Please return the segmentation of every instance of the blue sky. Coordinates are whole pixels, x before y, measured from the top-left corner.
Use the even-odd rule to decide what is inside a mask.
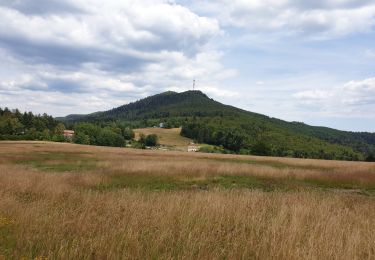
[[[315,125],[322,125],[345,130],[375,132],[375,2],[371,0],[318,0],[314,1],[292,0],[219,0],[215,1],[199,0],[186,1],[148,0],[106,0],[35,0],[0,0],[0,106],[61,116],[73,113],[87,113],[109,109],[154,94],[168,90],[183,91],[190,89],[195,77],[198,88],[216,100],[248,110],[291,121],[301,121]]]

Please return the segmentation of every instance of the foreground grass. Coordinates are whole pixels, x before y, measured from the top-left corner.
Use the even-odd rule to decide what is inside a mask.
[[[29,165],[35,168],[45,171],[65,172],[74,171],[83,171],[92,170],[96,168],[96,159],[89,157],[82,156],[90,153],[74,152],[36,152],[32,154],[27,154],[23,155],[21,159],[14,161],[18,164]]]
[[[107,178],[101,183],[89,188],[99,191],[104,191],[120,189],[139,189],[145,191],[166,191],[189,190],[200,190],[231,189],[254,189],[267,192],[276,191],[284,191],[284,192],[305,190],[309,191],[313,190],[330,192],[334,191],[349,192],[370,196],[375,196],[375,183],[363,184],[352,181],[341,181],[339,182],[315,179],[314,178],[301,180],[294,178],[274,178],[255,176],[247,176],[225,175],[212,177],[194,178],[179,178],[168,176],[153,176],[140,174],[138,175],[115,175]]]
[[[39,143],[30,142],[24,143],[2,142],[0,146],[0,258],[18,259],[22,258],[77,259],[165,259],[176,258],[221,259],[251,258],[260,259],[375,259],[375,197],[372,192],[375,181],[374,164],[361,163],[250,157],[246,156],[193,154],[92,147],[65,144]]]

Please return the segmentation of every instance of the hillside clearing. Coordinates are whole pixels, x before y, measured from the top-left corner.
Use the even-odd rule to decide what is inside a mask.
[[[159,144],[165,146],[167,146],[174,150],[188,151],[187,150],[187,148],[189,144],[193,142],[193,140],[182,136],[180,135],[181,129],[182,128],[173,128],[169,129],[154,127],[156,128],[146,128],[134,129],[135,135],[135,139],[139,140],[139,136],[142,132],[145,135],[156,134],[159,138]]]
[[[375,252],[375,163],[310,160],[264,157],[157,151],[75,145],[64,143],[32,142],[0,142],[0,259],[40,258],[57,259],[210,259],[270,259],[374,259]]]

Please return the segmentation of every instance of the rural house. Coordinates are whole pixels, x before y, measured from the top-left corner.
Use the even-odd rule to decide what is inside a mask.
[[[72,130],[65,130],[63,131],[63,135],[65,138],[69,138],[69,139],[73,137],[75,132]]]

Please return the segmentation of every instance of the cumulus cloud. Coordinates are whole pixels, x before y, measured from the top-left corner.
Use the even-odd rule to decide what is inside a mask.
[[[298,92],[293,95],[299,104],[311,106],[313,112],[322,112],[331,116],[348,116],[369,117],[374,118],[375,112],[375,77],[362,80],[348,82],[341,86],[336,87],[329,90],[316,89]]]
[[[72,4],[72,2],[68,0],[64,1],[54,0],[38,0],[37,5],[34,1],[12,0],[14,1],[4,0],[0,0],[0,5],[6,7],[17,10],[20,12],[27,14],[33,14],[44,15],[54,13],[65,13],[80,12],[80,10]]]
[[[237,0],[227,0],[207,1],[195,1],[193,5],[198,10],[204,8],[205,12],[218,17],[223,25],[244,28],[254,33],[275,32],[282,35],[304,35],[311,38],[322,39],[336,37],[359,32],[367,32],[371,30],[374,25],[375,19],[375,5],[373,1],[367,0],[323,0],[311,1],[289,0],[253,0],[249,1]]]
[[[49,103],[47,112],[60,115],[73,111],[65,107],[70,107],[85,113],[97,110],[96,103],[104,107],[100,109],[108,108],[176,86],[183,90],[187,89],[185,84],[194,78],[211,77],[207,80],[211,85],[221,79],[235,75],[235,71],[221,65],[221,54],[209,45],[211,40],[222,33],[217,20],[196,14],[187,8],[172,1],[160,0],[127,0],[123,1],[111,0],[106,1],[94,0],[42,0],[37,3],[22,0],[12,1],[0,0],[0,51],[2,64],[7,64],[0,69],[0,95],[2,105],[17,107],[29,105],[27,109],[39,109]],[[64,97],[64,103],[71,105],[59,107],[58,96]],[[93,106],[84,106],[84,99],[89,99]],[[27,93],[29,99],[20,98]]]
[[[102,1],[94,0],[75,1],[75,7],[83,10],[85,12],[64,14],[56,13],[46,16],[25,14],[16,9],[2,6],[0,10],[1,21],[0,26],[0,35],[1,45],[10,50],[17,55],[37,61],[60,64],[64,61],[68,64],[79,64],[89,62],[96,62],[111,63],[117,67],[122,60],[126,60],[129,64],[157,61],[159,51],[176,51],[181,52],[185,55],[194,55],[199,52],[201,47],[212,37],[220,32],[216,20],[198,16],[182,6],[168,4],[163,1],[139,1],[106,1],[104,5]]]

